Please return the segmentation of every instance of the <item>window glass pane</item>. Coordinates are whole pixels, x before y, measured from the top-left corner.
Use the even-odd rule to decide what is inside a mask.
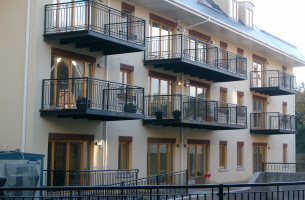
[[[62,171],[66,170],[66,154],[67,146],[66,142],[55,142],[55,149],[54,154],[55,152],[54,159],[54,170],[58,170]],[[53,185],[56,186],[65,186],[66,181],[64,173],[60,173],[56,175],[58,176],[53,176]]]
[[[122,155],[121,153],[122,149],[122,144],[119,144],[118,157],[118,169],[122,169],[122,165],[121,161]]]
[[[173,166],[172,168],[173,163],[172,152],[172,145],[169,145],[169,173],[172,172],[172,171]]]
[[[67,59],[59,59],[58,57],[57,61],[58,63],[57,70],[57,74],[56,78],[58,79],[62,79],[69,78],[69,62],[71,62]]]
[[[204,172],[207,173],[208,171],[208,146],[206,145],[204,145]]]
[[[128,144],[126,143],[127,144],[123,144],[123,169],[128,169]]]
[[[86,66],[85,71],[86,69],[85,76],[88,77],[92,77],[92,69],[91,71],[92,68],[90,63],[86,63],[85,66]]]
[[[167,173],[167,145],[161,145],[160,143],[160,174],[164,174]]]
[[[69,170],[75,171],[73,170],[80,170],[81,158],[81,143],[79,142],[71,142],[70,145],[69,163]],[[78,186],[80,185],[80,181],[79,177],[77,173],[69,173],[69,186]]]
[[[190,180],[194,180],[195,178],[195,147],[197,146],[193,145],[190,145],[189,148],[189,160]]]
[[[196,97],[196,87],[192,86],[190,86],[190,96],[195,97]]]
[[[77,78],[82,77],[84,76],[83,67],[83,63],[74,61],[72,61],[72,78]]]
[[[160,36],[160,25],[158,23],[154,22],[152,22],[152,36]]]
[[[150,176],[157,175],[158,173],[158,145],[156,144],[150,144]]]
[[[163,26],[163,24],[161,30],[161,35],[169,35],[169,28],[167,26]]]
[[[127,84],[130,84],[129,75],[129,73],[127,72],[125,72],[124,75],[125,82],[123,83]]]
[[[203,150],[202,145],[197,145],[197,176],[203,176],[203,170],[202,172],[203,168]]]
[[[84,148],[83,146],[84,150],[84,169],[82,170],[89,170],[89,145],[90,147],[89,142],[84,142]]]
[[[199,97],[203,98],[204,96],[203,89],[201,88],[197,88],[197,97]]]
[[[123,73],[124,72],[120,71],[120,83],[123,83]]]
[[[161,95],[168,95],[168,81],[162,80],[161,81]]]
[[[159,95],[159,80],[154,78],[151,78],[151,95]]]

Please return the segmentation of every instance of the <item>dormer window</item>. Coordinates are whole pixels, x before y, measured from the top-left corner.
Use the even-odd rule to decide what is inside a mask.
[[[230,6],[231,8],[230,15],[233,19],[238,20],[238,6],[237,8],[238,4],[238,0],[230,0],[231,6]]]
[[[246,20],[246,25],[252,28],[253,28],[253,10],[249,8],[247,8],[246,15],[247,15],[246,18],[247,22]]]

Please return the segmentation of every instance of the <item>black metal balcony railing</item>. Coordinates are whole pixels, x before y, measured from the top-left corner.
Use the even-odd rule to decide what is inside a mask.
[[[134,180],[119,182],[108,186],[139,186],[160,185],[188,185],[188,178],[187,174],[188,174],[187,170],[182,170],[184,171],[180,171],[163,174],[152,176]],[[141,190],[127,189],[125,190],[113,190],[106,194],[108,195],[114,194],[116,193],[122,195],[139,194],[143,195],[148,194],[146,189]],[[176,188],[178,189],[174,189],[168,190],[164,189],[163,188],[162,193],[171,194],[187,194],[187,189],[185,188]],[[155,192],[155,194],[159,194],[160,190],[159,192],[158,188]]]
[[[155,112],[161,109],[162,113],[162,117],[168,119],[174,119],[173,111],[178,110],[181,114],[180,119],[186,119],[200,121],[205,121],[221,123],[230,124],[247,125],[247,107],[218,101],[211,100],[203,98],[178,94],[176,95],[157,95],[145,96],[145,115],[146,119],[154,118],[156,117]]]
[[[57,79],[44,79],[42,89],[42,110],[59,109],[79,109],[79,101],[83,101],[84,107],[81,109],[93,109],[117,112],[129,112],[139,114],[144,114],[144,88],[142,87],[135,86],[87,77],[81,78]]]
[[[262,71],[251,71],[250,74],[250,80],[251,88],[264,88],[275,87],[284,88],[284,89],[296,91],[297,87],[296,81],[296,77],[293,75],[283,71],[279,70],[266,70]]]
[[[138,178],[138,174],[139,170],[137,169],[124,169],[120,170],[79,170],[75,171],[57,170],[43,170],[43,182],[44,180],[43,186],[94,186],[107,185],[114,184],[120,182],[133,180]]]
[[[131,42],[145,47],[145,20],[137,17],[104,5],[96,1],[87,0],[85,1],[78,1],[66,3],[52,4],[45,6],[45,27],[44,32],[45,34],[64,33],[80,31],[92,31],[96,33],[113,37],[122,40]]]
[[[251,113],[250,116],[251,128],[249,129],[256,130],[262,130],[266,131],[271,130],[295,131],[296,131],[296,115],[284,114],[285,113],[275,112],[267,112],[265,113]]]
[[[181,58],[196,62],[196,63],[227,71],[236,74],[247,76],[247,62],[246,58],[242,56],[228,51],[224,49],[220,48],[198,39],[188,36],[181,34],[172,35],[149,37],[146,38],[146,44],[145,60],[153,60],[166,59]]]

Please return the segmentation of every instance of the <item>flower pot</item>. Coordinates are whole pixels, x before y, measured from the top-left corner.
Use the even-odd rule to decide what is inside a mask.
[[[162,114],[164,113],[160,112],[155,112],[155,115],[157,119],[162,119]]]
[[[89,101],[87,105],[86,106],[86,102],[77,102],[76,105],[77,109],[83,109],[90,108],[90,103]]]
[[[124,108],[124,112],[135,113],[137,112],[137,108],[125,106]]]
[[[180,119],[181,115],[181,111],[173,111],[174,120],[175,119]]]

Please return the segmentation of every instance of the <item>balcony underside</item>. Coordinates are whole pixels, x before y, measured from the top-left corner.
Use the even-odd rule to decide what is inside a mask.
[[[44,41],[59,40],[61,45],[73,43],[75,44],[75,48],[90,48],[90,52],[103,51],[103,55],[107,55],[120,54],[144,51],[146,47],[126,40],[117,38],[102,34],[92,31],[84,30],[82,31],[75,31],[71,32],[59,33],[44,34]]]
[[[272,96],[285,95],[289,95],[296,94],[297,92],[293,90],[282,88],[284,87],[261,87],[259,88],[250,88],[250,91],[252,91],[267,95]]]
[[[41,117],[50,116],[56,116],[59,118],[63,118],[84,119],[93,120],[110,121],[131,120],[133,120],[144,119],[145,115],[144,114],[140,114],[125,112],[117,112],[104,110],[88,109],[51,109],[53,110],[48,109],[46,110],[40,110],[40,115]]]
[[[186,59],[182,58],[174,58],[172,59],[147,60],[144,61],[144,65],[154,65],[155,68],[164,68],[164,70],[171,70],[175,73],[179,73],[182,72],[189,75],[193,77],[196,77],[200,79],[205,79],[209,81],[218,82],[227,82],[236,81],[247,80],[247,76],[240,74],[233,73],[225,70],[225,69],[218,68],[203,64]]]
[[[224,130],[243,129],[247,129],[247,126],[245,125],[231,124],[221,123],[206,121],[199,121],[187,119],[159,119],[161,120],[153,119],[144,119],[143,121],[143,125],[159,125],[177,127],[194,128],[203,129],[220,130]]]
[[[271,129],[273,130],[267,129],[250,129],[250,133],[255,134],[261,134],[272,135],[287,134],[297,134],[297,131],[286,130],[282,129]]]

